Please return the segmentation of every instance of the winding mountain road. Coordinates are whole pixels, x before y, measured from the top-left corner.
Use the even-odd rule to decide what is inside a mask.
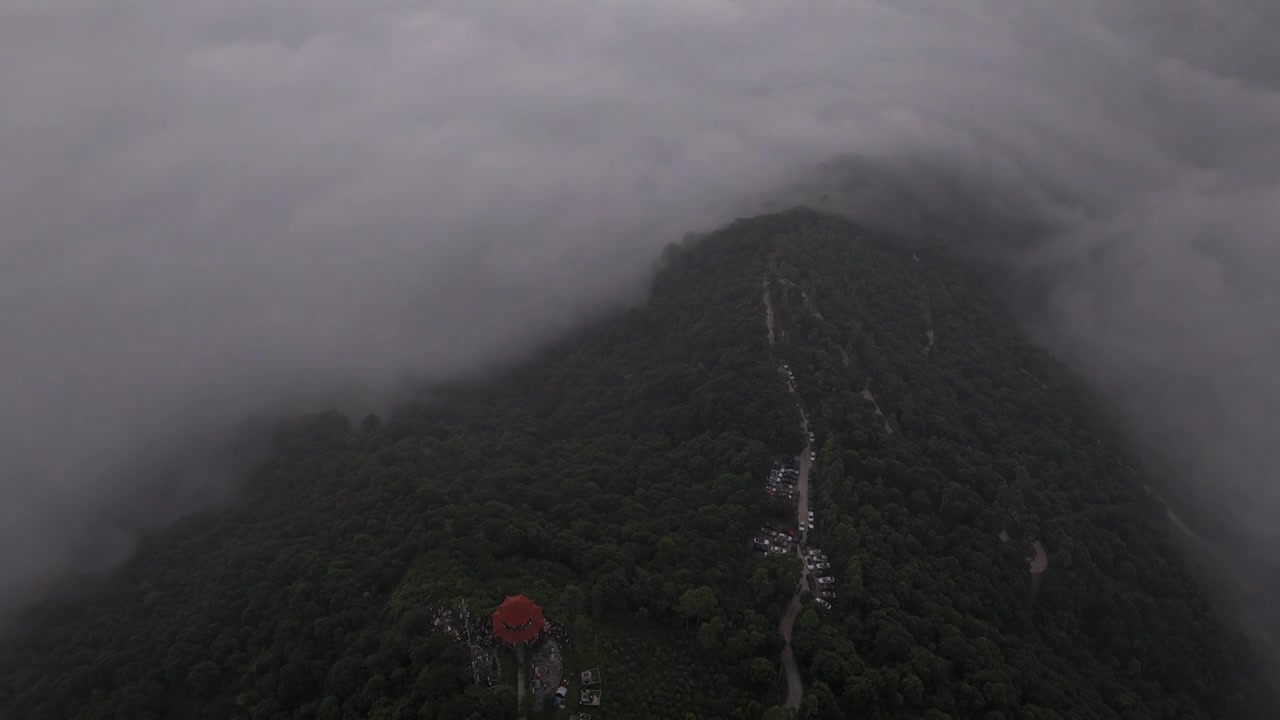
[[[781,657],[788,683],[788,694],[786,707],[799,708],[803,699],[803,685],[801,676],[791,648],[791,641],[793,625],[802,608],[801,598],[804,593],[809,591],[808,571],[803,564],[803,557],[800,553],[800,547],[807,542],[808,505],[809,476],[812,465],[809,459],[813,444],[807,442],[799,458],[798,499],[797,519],[800,530],[801,542],[796,544],[796,554],[802,558],[800,580],[795,594],[792,598],[782,618],[779,628],[785,642]],[[802,425],[807,437],[808,427],[807,417],[801,411]],[[795,392],[794,384],[789,383],[790,391]]]
[[[803,700],[803,682],[791,646],[791,640],[794,623],[802,609],[801,596],[808,591],[808,572],[801,563],[801,574],[797,589],[779,623],[779,630],[784,640],[784,647],[781,654],[781,660],[787,680],[788,689],[786,707],[798,710]],[[807,441],[798,459],[799,463],[797,520],[801,542],[796,545],[796,551],[799,556],[799,548],[807,539],[809,474],[811,469],[810,455],[813,450],[812,444]],[[769,287],[766,279],[764,295],[769,342],[771,346],[775,343],[774,317]],[[808,419],[801,409],[801,425],[807,439],[809,430]],[[787,385],[791,393],[796,394],[795,383],[788,378]]]

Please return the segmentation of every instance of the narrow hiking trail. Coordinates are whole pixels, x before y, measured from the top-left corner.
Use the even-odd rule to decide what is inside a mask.
[[[929,356],[934,348],[935,342],[935,333],[930,300],[928,292],[926,288],[923,284],[918,284],[918,292],[920,305],[926,329],[925,334],[927,341],[925,347],[921,350],[925,356]]]
[[[893,429],[885,417],[874,395],[868,385],[862,392],[862,397],[872,403],[875,409],[876,414],[884,420],[884,426],[888,434],[893,434]]]
[[[802,562],[798,587],[779,623],[779,631],[784,639],[784,647],[781,654],[781,659],[788,685],[786,707],[798,710],[803,700],[803,681],[791,647],[791,640],[794,623],[802,609],[801,597],[808,589],[808,574]],[[810,454],[813,450],[812,443],[807,441],[800,455],[797,488],[798,501],[797,508],[797,520],[801,542],[796,544],[796,553],[807,538],[809,474],[811,469]],[[774,346],[776,335],[773,308],[768,282],[766,278],[764,293],[769,344]],[[808,419],[801,409],[801,425],[807,439],[809,430]],[[795,383],[788,378],[787,387],[792,394],[796,393]]]
[[[1208,540],[1198,534],[1177,514],[1166,500],[1150,485],[1144,483],[1142,486],[1149,496],[1155,500],[1163,507],[1166,517],[1180,533],[1189,540],[1213,562],[1226,562],[1219,559],[1224,553]],[[1254,612],[1245,610],[1241,612],[1240,617],[1253,632],[1253,639],[1265,644],[1275,661],[1280,661],[1280,647]],[[1248,595],[1248,591],[1243,580],[1233,578],[1240,595]]]
[[[823,321],[824,319],[813,303],[804,291],[801,291],[802,300],[805,306],[817,320]]]
[[[825,320],[807,294],[794,282],[783,278],[781,282],[799,290],[804,307],[812,314],[814,318],[821,321]]]
[[[766,318],[768,337],[768,341],[771,346],[775,344],[774,313],[771,297],[769,290],[769,283],[766,277],[764,283],[763,300],[766,311]]]
[[[1020,369],[1020,372],[1030,378],[1038,384],[1039,384],[1041,388],[1046,390],[1049,389],[1049,386],[1035,376],[1028,372],[1024,369]]]
[[[1164,509],[1166,516],[1183,535],[1203,545],[1205,541],[1191,529],[1171,507],[1166,500],[1153,489],[1151,485],[1143,483],[1143,487],[1150,497],[1159,502]]]
[[[1039,575],[1044,573],[1048,569],[1050,562],[1049,556],[1041,541],[1037,540],[1030,546],[1028,556],[1029,572],[1033,575]],[[1002,543],[1008,543],[1011,539],[1008,533],[1005,529],[1001,529],[997,536]]]
[[[522,720],[526,720],[528,716],[527,701],[527,690],[528,682],[524,648],[524,643],[516,644],[517,666],[517,702],[519,717]]]
[[[1032,552],[1029,561],[1029,565],[1030,573],[1034,575],[1042,574],[1049,568],[1049,557],[1047,552],[1040,540],[1036,540],[1032,546]]]

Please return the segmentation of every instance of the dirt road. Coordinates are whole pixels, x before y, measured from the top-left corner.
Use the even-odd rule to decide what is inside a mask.
[[[770,345],[775,344],[774,315],[773,307],[767,281],[766,280],[763,298],[766,310],[766,316],[768,339]]]
[[[788,695],[786,706],[792,708],[799,708],[803,698],[803,683],[790,645],[793,626],[802,608],[801,599],[802,594],[808,591],[808,573],[802,562],[799,586],[780,622],[780,631],[783,636],[785,643],[782,653],[782,661],[788,684]],[[813,448],[811,443],[807,442],[799,458],[798,499],[797,519],[801,542],[796,545],[796,553],[800,555],[800,546],[807,542],[809,479],[812,464],[809,458]],[[807,417],[801,411],[802,427],[807,435],[809,427]],[[790,389],[795,392],[794,385],[789,383]]]
[[[802,609],[801,598],[801,593],[807,590],[807,577],[802,574],[801,583],[801,588],[792,598],[780,622],[779,629],[784,639],[785,644],[781,657],[784,670],[787,678],[788,690],[786,707],[793,708],[799,708],[803,699],[803,688],[802,679],[791,646],[792,629],[795,621]]]
[[[781,660],[786,675],[788,687],[786,707],[798,709],[803,701],[803,682],[790,645],[794,623],[802,609],[801,595],[808,590],[808,578],[802,562],[798,587],[779,623],[779,630],[784,639],[784,647],[781,654]],[[798,498],[797,520],[801,545],[807,540],[809,474],[811,469],[810,454],[813,450],[812,444],[807,442],[799,457]],[[769,342],[772,346],[775,342],[774,313],[767,279],[764,284],[764,299]],[[802,427],[807,439],[809,428],[808,419],[801,410]],[[794,382],[786,380],[790,393],[796,394]],[[799,555],[799,543],[795,549]]]

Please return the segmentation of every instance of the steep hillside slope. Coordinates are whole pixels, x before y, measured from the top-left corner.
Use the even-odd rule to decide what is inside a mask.
[[[933,708],[964,717],[992,710],[1023,717],[1055,717],[1054,711],[1132,717],[1242,716],[1244,703],[1222,635],[1197,585],[1180,565],[1163,516],[1081,392],[1051,359],[1024,340],[978,279],[944,257],[865,240],[866,234],[837,220],[801,215],[778,228],[775,310],[787,339],[778,349],[795,371],[818,430],[817,516],[824,519],[814,539],[830,554],[846,614],[838,625],[803,616],[796,650],[830,691],[831,701],[847,709]]]
[[[354,424],[334,412],[298,419],[279,428],[272,458],[234,509],[185,521],[147,543],[131,566],[84,597],[36,612],[0,658],[0,707],[21,718],[502,718],[516,713],[511,693],[475,689],[465,647],[432,624],[445,606],[487,613],[507,594],[523,593],[540,602],[571,638],[570,671],[598,664],[607,678],[600,718],[760,718],[786,696],[778,674],[778,620],[801,572],[795,554],[753,555],[750,541],[763,521],[795,521],[796,504],[761,491],[772,464],[806,445],[793,396],[777,371],[788,361],[820,446],[811,494],[818,521],[809,539],[829,554],[837,590],[833,612],[803,611],[792,644],[804,676],[806,717],[1241,717],[1247,694],[1196,586],[1173,560],[1165,531],[1136,478],[1061,369],[1027,343],[970,276],[940,255],[921,257],[839,219],[798,210],[738,222],[687,247],[669,247],[648,304],[574,337],[499,382],[445,390],[389,419]],[[770,346],[760,286],[769,277],[778,335]],[[1037,542],[1050,563],[1033,587],[1029,554]]]

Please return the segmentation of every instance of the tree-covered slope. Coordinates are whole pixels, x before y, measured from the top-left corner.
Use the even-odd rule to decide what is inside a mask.
[[[1008,717],[1240,717],[1246,714],[1244,689],[1202,592],[1177,560],[1166,523],[1084,395],[1051,359],[1028,343],[975,276],[945,258],[854,238],[865,234],[836,220],[802,215],[779,229],[775,306],[790,340],[780,349],[797,373],[800,392],[816,414],[820,449],[816,513],[825,520],[815,541],[831,555],[842,594],[842,623],[802,617],[796,652],[809,664],[809,675],[825,685],[813,697],[861,714],[895,706],[912,715],[927,707],[961,718],[998,710]],[[1050,561],[1031,603],[1028,546],[1039,540]]]
[[[84,596],[34,612],[0,655],[0,709],[20,718],[502,718],[516,713],[512,694],[473,689],[465,648],[430,627],[431,609],[463,598],[485,613],[506,595],[523,591],[567,625],[583,658],[618,657],[615,702],[596,711],[599,718],[759,718],[780,702],[778,619],[799,575],[797,557],[753,557],[749,541],[762,520],[795,517],[794,505],[765,498],[761,485],[775,459],[804,445],[795,402],[776,372],[780,358],[790,363],[821,443],[814,506],[820,521],[812,537],[832,558],[839,596],[833,613],[804,611],[792,642],[806,681],[802,717],[1240,717],[1246,696],[1222,637],[1197,588],[1178,563],[1135,475],[1062,370],[1026,342],[971,275],[935,252],[921,257],[839,219],[797,210],[738,222],[686,247],[669,247],[648,303],[574,337],[498,381],[444,391],[387,419],[352,423],[334,412],[298,419],[278,428],[271,456],[234,508],[188,520],[149,540],[128,567]],[[1026,551],[1038,539],[1052,562],[1032,602]],[[768,275],[783,341],[769,346],[760,292]]]

